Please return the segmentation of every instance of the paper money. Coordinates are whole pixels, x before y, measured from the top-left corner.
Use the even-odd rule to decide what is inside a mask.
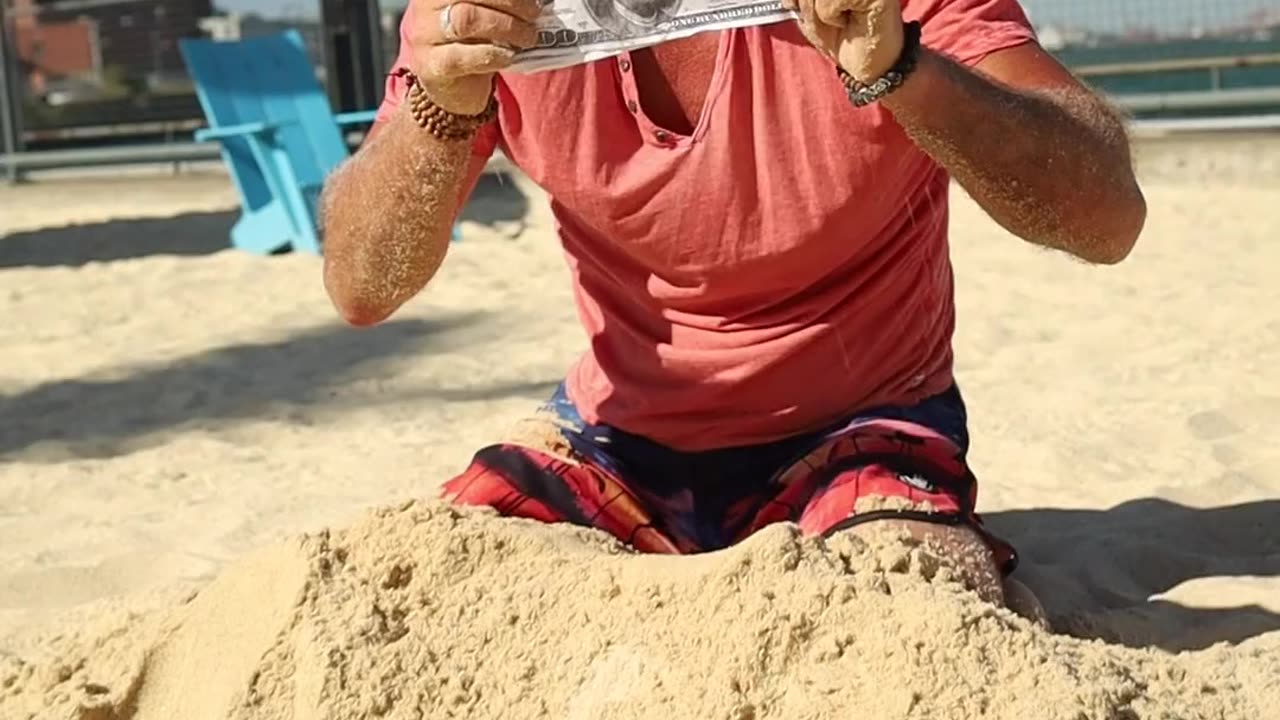
[[[542,0],[543,10],[538,22],[538,46],[517,54],[511,71],[526,73],[555,69],[593,61],[706,31],[773,23],[797,17],[794,13],[783,8],[777,0]]]

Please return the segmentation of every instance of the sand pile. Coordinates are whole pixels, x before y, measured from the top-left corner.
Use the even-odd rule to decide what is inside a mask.
[[[1240,646],[1180,655],[1121,648],[1049,634],[1013,614],[982,604],[955,584],[947,567],[926,549],[899,538],[875,542],[839,537],[825,543],[799,537],[790,526],[775,526],[729,551],[688,558],[640,557],[595,533],[499,519],[491,515],[419,503],[375,513],[349,529],[312,535],[278,545],[229,568],[214,582],[175,610],[143,617],[122,615],[50,642],[48,657],[0,660],[0,717],[92,720],[296,720],[370,718],[565,718],[571,720],[739,720],[855,717],[865,720],[916,718],[1023,720],[1256,719],[1272,717],[1280,703],[1280,644],[1275,634]]]

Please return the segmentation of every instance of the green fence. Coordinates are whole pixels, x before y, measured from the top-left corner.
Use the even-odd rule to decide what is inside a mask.
[[[1280,40],[1176,40],[1119,46],[1069,47],[1056,51],[1059,57],[1090,84],[1116,98],[1138,117],[1190,117],[1274,113],[1280,112]]]

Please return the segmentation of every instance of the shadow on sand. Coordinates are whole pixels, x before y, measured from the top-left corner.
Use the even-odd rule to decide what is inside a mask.
[[[230,249],[230,229],[240,216],[240,210],[187,213],[171,217],[151,218],[132,218],[15,232],[0,238],[0,269],[22,267],[76,267],[95,262],[109,262],[153,256],[202,256]],[[460,219],[497,229],[502,228],[512,238],[522,233],[531,202],[508,173],[490,173],[482,176]],[[49,193],[59,192],[58,185],[50,183]]]
[[[508,231],[509,236],[517,237],[524,231],[526,219],[530,209],[530,200],[516,183],[511,173],[487,173],[478,180],[477,185],[460,215],[460,220],[478,223],[494,229],[507,228],[515,228]]]
[[[388,393],[378,391],[376,379],[394,373],[394,365],[408,356],[431,351],[435,347],[455,348],[462,341],[456,334],[480,320],[480,314],[468,313],[430,320],[402,320],[359,331],[338,325],[309,329],[283,341],[227,346],[158,365],[135,368],[122,377],[99,379],[74,378],[51,382],[0,397],[0,458],[18,455],[27,462],[58,462],[73,458],[106,458],[165,441],[162,432],[186,422],[274,417],[305,425],[314,421],[304,409],[311,406],[354,407],[389,403]],[[480,400],[514,394],[549,393],[554,382],[510,383],[473,389],[413,388],[394,396],[395,402]]]
[[[134,218],[17,232],[0,238],[0,268],[31,267],[79,266],[94,262],[107,262],[161,255],[195,256],[215,253],[228,248],[230,228],[238,216],[236,211],[189,213],[167,218]]]
[[[1048,610],[1057,631],[1135,647],[1154,646],[1173,651],[1202,649],[1219,642],[1236,643],[1280,628],[1280,615],[1240,597],[1234,607],[1194,608],[1154,597],[1186,582],[1209,577],[1280,577],[1280,499],[1207,509],[1190,508],[1155,497],[1128,502],[1105,511],[1048,509],[996,512],[984,516],[987,526],[1019,547],[1023,563],[1016,576],[1032,588]]]

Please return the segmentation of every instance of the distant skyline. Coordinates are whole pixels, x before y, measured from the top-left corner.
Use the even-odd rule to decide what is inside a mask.
[[[1164,31],[1184,31],[1238,24],[1254,11],[1264,9],[1280,13],[1280,0],[1022,0],[1023,7],[1038,25],[1063,25],[1099,31],[1114,31],[1129,28],[1153,28]],[[273,17],[314,17],[318,15],[319,0],[215,0],[215,6],[228,11],[253,12]],[[406,0],[380,0],[383,9],[397,9],[405,5]]]

